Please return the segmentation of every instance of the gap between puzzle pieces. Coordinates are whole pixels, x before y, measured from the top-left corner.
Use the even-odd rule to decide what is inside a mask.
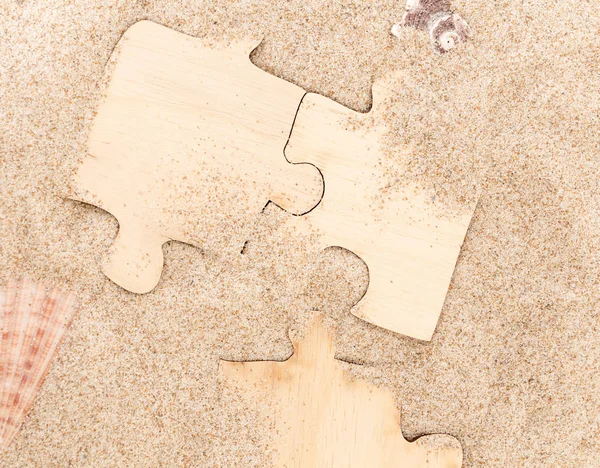
[[[385,82],[376,82],[373,88],[373,109],[367,114],[357,113],[322,96],[309,93],[254,66],[248,57],[257,42],[245,42],[219,48],[203,46],[202,41],[144,20],[128,29],[113,55],[114,67],[104,102],[100,106],[89,140],[89,153],[76,176],[77,199],[101,207],[118,218],[120,231],[103,269],[107,276],[125,289],[139,293],[150,292],[159,281],[163,266],[162,243],[174,239],[208,250],[228,250],[239,253],[250,232],[242,227],[251,214],[259,214],[269,200],[296,214],[311,212],[301,217],[290,217],[287,225],[308,233],[318,233],[322,247],[339,246],[355,253],[368,265],[370,279],[368,291],[353,313],[364,320],[393,331],[424,340],[431,340],[475,205],[469,207],[458,217],[448,219],[436,215],[427,204],[424,194],[415,187],[386,196],[378,185],[384,175],[380,164],[385,127],[381,122],[382,105],[391,93]],[[231,225],[242,226],[232,235]]]

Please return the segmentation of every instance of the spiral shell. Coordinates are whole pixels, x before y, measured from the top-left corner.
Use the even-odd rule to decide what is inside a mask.
[[[26,415],[31,407],[62,340],[72,320],[74,313],[74,296],[54,288],[48,291],[43,285],[36,284],[27,278],[20,281],[11,280],[4,289],[0,290],[0,453],[6,449],[17,434]]]
[[[469,27],[465,21],[457,14],[442,13],[433,16],[430,21],[429,30],[430,42],[435,51],[441,54],[447,53],[459,44],[458,43],[466,41],[470,35]]]
[[[466,41],[470,36],[470,31],[466,21],[457,14],[449,11],[450,3],[446,0],[407,0],[406,11],[401,21],[393,26],[391,31],[393,35],[399,37],[401,28],[406,27],[413,27],[419,30],[427,30],[429,34],[431,44],[433,48],[437,53],[442,54],[446,53],[458,45],[458,43]]]

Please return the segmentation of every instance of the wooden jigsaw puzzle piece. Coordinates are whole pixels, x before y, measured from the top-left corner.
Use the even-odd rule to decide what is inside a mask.
[[[306,233],[318,233],[322,247],[339,246],[351,251],[360,257],[367,265],[370,279],[366,294],[353,311],[356,316],[389,330],[423,340],[431,340],[441,311],[459,253],[476,205],[467,206],[459,215],[450,217],[441,216],[433,210],[424,191],[416,186],[390,189],[382,186],[386,178],[380,163],[383,153],[381,140],[386,130],[382,120],[383,107],[391,93],[385,82],[378,82],[373,87],[373,109],[367,114],[358,113],[318,94],[306,94],[298,114],[285,155],[292,161],[308,159],[320,169],[325,181],[325,191],[322,201],[313,211],[300,218],[290,219],[287,225]]]
[[[100,105],[88,142],[89,155],[78,170],[73,198],[98,206],[118,218],[120,231],[104,271],[109,278],[129,291],[143,293],[152,290],[159,281],[163,265],[162,243],[176,239],[209,250],[228,250],[239,253],[248,236],[247,225],[252,214],[259,214],[269,200],[291,213],[302,214],[313,208],[321,199],[323,184],[319,171],[311,164],[289,164],[283,153],[301,100],[305,93],[302,89],[261,70],[251,63],[249,56],[257,41],[245,41],[228,46],[208,47],[200,40],[148,21],[141,21],[127,30],[113,55],[113,68],[105,99]]]
[[[404,467],[457,468],[462,465],[462,447],[456,439],[447,435],[426,436],[411,444],[404,439],[400,424],[400,416],[391,393],[373,386],[366,382],[349,378],[336,358],[333,342],[319,316],[302,342],[294,343],[294,354],[285,362],[220,362],[220,373],[225,382],[244,392],[252,401],[269,402],[269,407],[275,417],[272,446],[276,447],[275,466],[305,468],[356,467],[375,468]]]

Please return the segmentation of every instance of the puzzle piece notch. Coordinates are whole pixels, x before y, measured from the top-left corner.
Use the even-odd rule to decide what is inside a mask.
[[[373,87],[373,107],[369,113],[363,114],[351,110],[325,97],[310,93],[305,96],[296,120],[286,152],[287,159],[294,161],[309,159],[322,171],[326,186],[324,197],[316,208],[305,216],[287,220],[286,229],[297,230],[307,235],[317,233],[321,248],[336,246],[352,251],[365,262],[369,270],[369,284],[366,294],[352,311],[358,317],[389,330],[423,340],[431,340],[442,308],[460,250],[474,211],[475,203],[465,207],[458,216],[450,218],[439,216],[428,203],[428,198],[424,190],[415,185],[401,189],[393,193],[380,186],[386,179],[382,168],[379,164],[384,155],[382,139],[386,131],[382,116],[392,94],[389,78],[375,83]]]
[[[462,448],[456,439],[447,435],[424,436],[412,444],[405,440],[401,431],[400,416],[391,393],[363,381],[349,378],[338,361],[334,359],[335,351],[332,338],[324,327],[320,315],[312,325],[303,341],[293,342],[294,354],[285,362],[220,362],[220,374],[225,380],[257,401],[269,401],[275,413],[275,439],[271,445],[277,446],[275,465],[289,467],[386,467],[390,466],[456,468],[462,465]]]
[[[323,192],[323,182],[319,171],[309,163],[291,164],[285,159],[284,151],[304,90],[259,69],[249,60],[249,53],[256,47],[256,41],[244,41],[220,48],[205,46],[202,41],[148,21],[142,21],[132,26],[124,35],[115,52],[116,58],[106,96],[99,108],[88,142],[89,155],[78,170],[73,198],[95,205],[111,213],[119,222],[120,233],[102,270],[109,278],[130,292],[145,293],[153,289],[159,281],[163,265],[162,243],[171,240],[182,241],[207,250],[238,253],[249,236],[248,221],[260,212],[269,200],[294,214],[303,214],[318,204]]]

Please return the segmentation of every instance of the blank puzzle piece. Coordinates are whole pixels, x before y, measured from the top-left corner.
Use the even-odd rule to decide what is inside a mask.
[[[447,435],[434,435],[422,437],[412,444],[406,441],[401,431],[400,418],[392,394],[361,380],[354,380],[346,376],[341,364],[336,360],[333,342],[319,316],[302,342],[294,343],[294,353],[286,362],[220,362],[220,372],[225,384],[231,384],[235,390],[239,390],[274,417],[274,427],[270,433],[275,438],[268,444],[275,448],[275,466],[305,468],[361,467],[459,468],[462,464],[462,447],[456,439]]]
[[[283,154],[304,90],[261,70],[250,63],[249,54],[257,44],[253,42],[244,42],[221,48],[205,46],[202,41],[148,21],[141,21],[126,31],[115,52],[116,59],[105,99],[100,106],[88,142],[89,155],[79,169],[72,198],[95,205],[111,213],[119,221],[119,233],[102,271],[113,281],[129,291],[146,294],[159,282],[163,266],[162,244],[170,240],[182,241],[205,249],[229,247],[238,253],[249,236],[243,224],[251,214],[260,213],[269,200],[294,214],[302,214],[313,208],[322,197],[323,183],[319,171],[311,164],[290,164]]]
[[[383,156],[382,139],[387,129],[383,121],[383,107],[392,93],[385,82],[376,82],[373,87],[373,109],[366,114],[356,112],[318,94],[306,94],[297,116],[286,152],[287,157],[291,162],[307,159],[321,170],[325,183],[325,191],[321,203],[306,216],[290,218],[285,225],[306,234],[317,234],[321,247],[340,246],[358,255],[367,265],[370,279],[366,294],[352,312],[360,318],[392,331],[423,340],[430,340],[434,332],[463,242],[475,208],[476,202],[451,218],[438,215],[427,202],[427,195],[416,186],[391,191],[379,186],[386,178],[380,163]]]

